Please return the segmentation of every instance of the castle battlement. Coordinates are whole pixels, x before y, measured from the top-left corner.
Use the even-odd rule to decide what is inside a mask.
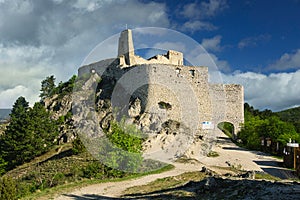
[[[119,39],[118,53],[118,57],[120,60],[120,65],[124,67],[127,67],[140,64],[166,64],[179,65],[183,65],[183,54],[180,52],[174,50],[170,50],[164,55],[157,55],[147,60],[137,55],[135,55],[134,49],[134,45],[132,35],[132,30],[128,29],[121,32]]]

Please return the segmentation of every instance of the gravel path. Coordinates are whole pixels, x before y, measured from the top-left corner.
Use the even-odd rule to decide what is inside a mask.
[[[229,138],[220,131],[218,138],[217,144],[213,147],[213,151],[218,152],[219,156],[214,158],[207,157],[201,160],[203,164],[209,167],[217,166],[226,167],[230,166],[241,169],[249,171],[260,171],[265,172],[282,179],[295,178],[291,170],[282,167],[282,160],[273,157],[265,153],[257,151],[252,151],[239,147],[232,142]]]

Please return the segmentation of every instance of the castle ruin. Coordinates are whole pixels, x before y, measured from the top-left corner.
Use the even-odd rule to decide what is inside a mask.
[[[162,125],[169,121],[184,123],[185,131],[194,131],[193,135],[196,139],[190,150],[194,154],[198,141],[205,135],[212,133],[220,122],[230,122],[234,127],[234,136],[240,129],[241,125],[244,121],[244,99],[243,86],[236,84],[214,84],[209,82],[209,71],[208,67],[202,66],[185,66],[182,52],[170,50],[164,55],[158,55],[149,59],[145,59],[135,54],[132,36],[132,31],[128,29],[121,32],[119,40],[118,54],[116,58],[107,59],[94,63],[80,67],[78,73],[79,77],[84,75],[93,73],[98,74],[101,78],[101,86],[102,94],[98,95],[101,100],[109,99],[112,106],[121,107],[120,111],[127,115],[133,123],[137,123],[143,131],[150,131],[159,132]],[[104,114],[100,117],[102,121],[112,116],[108,114]],[[110,92],[102,92],[105,90]]]

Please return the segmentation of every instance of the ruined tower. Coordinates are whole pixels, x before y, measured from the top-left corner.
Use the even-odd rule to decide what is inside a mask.
[[[132,31],[129,29],[122,31],[119,38],[118,55],[118,57],[124,56],[125,58],[125,62],[127,65],[131,65],[135,63],[133,63],[134,53],[134,49],[132,35]]]

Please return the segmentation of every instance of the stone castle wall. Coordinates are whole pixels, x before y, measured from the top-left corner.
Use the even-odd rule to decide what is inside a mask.
[[[197,124],[197,131],[202,131],[201,122],[210,121],[216,125],[221,122],[229,122],[233,124],[236,134],[240,129],[240,124],[244,122],[243,102],[243,86],[234,84],[209,84],[208,79],[208,67],[195,67],[179,65],[155,64],[143,64],[131,66],[130,68],[124,68],[119,65],[119,59],[108,59],[99,62],[84,66],[79,69],[79,77],[85,73],[97,73],[101,76],[112,77],[115,81],[124,86],[128,93],[132,94],[139,88],[143,86],[143,95],[136,95],[135,98],[139,97],[142,101],[144,112],[157,113],[164,114],[166,118],[186,123],[186,126],[193,126]],[[171,107],[162,112],[162,103],[170,105]],[[128,103],[130,99],[128,98],[128,102],[123,102],[123,104]],[[122,76],[124,79],[119,80]],[[127,74],[127,78],[123,76]]]
[[[104,79],[108,79],[112,89],[116,83],[121,84],[120,88],[131,95],[142,86],[144,91],[136,92],[136,96],[143,100],[143,111],[148,112],[164,114],[167,118],[186,123],[187,127],[192,127],[199,131],[202,129],[201,122],[212,122],[215,126],[219,123],[224,121],[232,123],[235,129],[235,134],[240,128],[240,124],[244,122],[244,111],[243,106],[244,102],[243,89],[242,85],[230,84],[210,84],[208,81],[208,67],[183,66],[183,54],[180,52],[169,50],[167,54],[163,55],[158,55],[147,60],[134,54],[134,50],[131,30],[126,30],[121,33],[119,40],[118,57],[104,60],[81,67],[78,72],[79,77],[86,73],[96,73]],[[129,103],[130,99],[127,95],[123,103]],[[162,104],[169,105],[170,108],[164,110]],[[117,98],[122,99],[122,97]]]

